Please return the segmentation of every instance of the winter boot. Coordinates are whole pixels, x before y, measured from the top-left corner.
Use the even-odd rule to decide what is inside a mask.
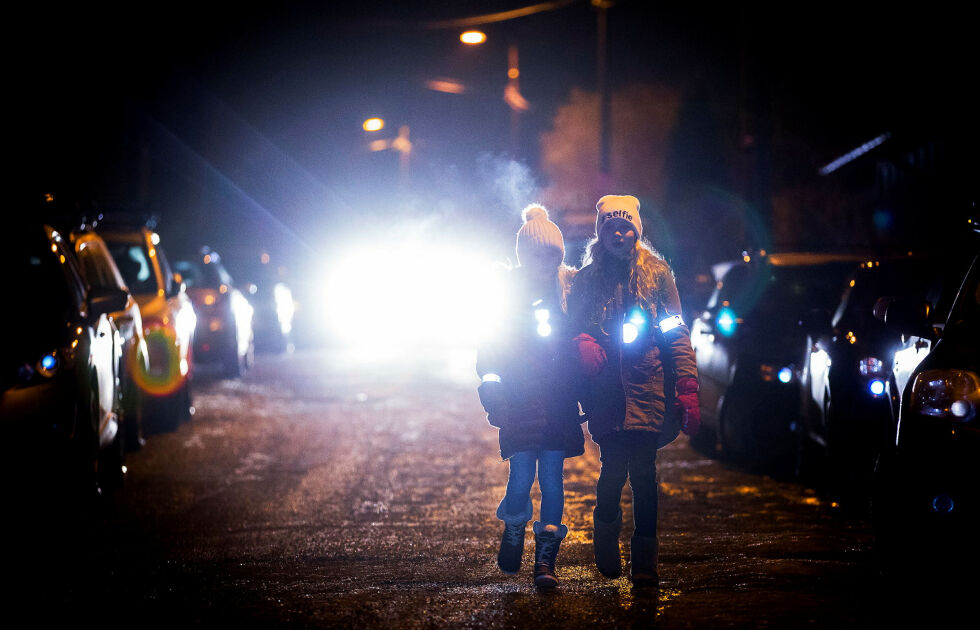
[[[593,538],[595,562],[600,573],[610,579],[618,578],[621,573],[621,560],[619,544],[619,537],[622,525],[622,510],[618,513],[616,519],[611,522],[601,521],[593,510],[594,533]]]
[[[544,589],[549,589],[557,587],[559,583],[555,575],[555,564],[560,544],[568,532],[567,526],[544,525],[537,520],[532,527],[535,537],[536,548],[535,553],[534,580],[535,586]]]
[[[526,526],[532,515],[532,506],[529,498],[526,510],[522,513],[516,514],[509,514],[504,511],[504,501],[498,506],[496,516],[505,523],[497,558],[498,565],[501,571],[507,574],[516,574],[519,570],[521,563],[524,547]]]
[[[660,584],[657,570],[658,562],[658,539],[654,537],[635,536],[631,537],[631,560],[630,569],[632,582],[637,586],[657,588]]]

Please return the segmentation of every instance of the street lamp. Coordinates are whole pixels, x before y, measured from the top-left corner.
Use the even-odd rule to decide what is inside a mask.
[[[487,38],[484,32],[476,30],[469,30],[462,33],[459,38],[462,43],[473,46],[483,44]]]
[[[378,131],[384,128],[384,120],[376,117],[372,117],[365,120],[362,125],[362,128],[366,131],[372,132],[373,131]]]

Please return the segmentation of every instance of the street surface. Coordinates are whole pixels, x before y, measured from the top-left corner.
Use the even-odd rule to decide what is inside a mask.
[[[734,469],[694,451],[683,436],[661,452],[661,593],[636,592],[626,577],[611,581],[600,576],[592,562],[591,517],[598,466],[597,448],[588,440],[586,455],[566,461],[566,519],[570,531],[558,557],[559,590],[537,593],[531,582],[533,538],[530,534],[520,575],[504,576],[494,564],[501,526],[493,515],[506,483],[507,465],[499,460],[496,431],[488,425],[478,401],[472,355],[372,363],[340,350],[304,350],[288,355],[260,355],[246,378],[235,381],[200,375],[195,383],[195,417],[175,432],[151,436],[143,450],[129,456],[127,484],[94,515],[25,525],[31,535],[14,544],[26,555],[22,597],[7,612],[25,611],[40,623],[62,617],[113,627],[200,627],[406,628],[477,627],[842,628],[874,627],[879,619],[868,518],[847,514],[800,485]],[[632,519],[627,504],[622,540],[627,549]]]

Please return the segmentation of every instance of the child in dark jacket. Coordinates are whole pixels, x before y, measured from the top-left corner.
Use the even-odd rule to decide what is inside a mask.
[[[600,448],[601,469],[597,484],[594,517],[594,552],[598,570],[608,578],[620,576],[619,536],[622,523],[621,494],[628,477],[633,497],[634,531],[631,540],[631,579],[638,585],[657,585],[658,542],[657,538],[658,488],[656,469],[657,449],[674,440],[680,430],[693,435],[700,423],[697,368],[688,329],[680,318],[681,306],[670,266],[643,240],[638,199],[628,195],[606,195],[597,202],[596,236],[586,249],[585,266],[577,273],[568,300],[568,313],[582,366],[590,380],[581,397],[591,436]]]
[[[546,208],[533,203],[523,211],[524,222],[517,235],[516,252],[519,266],[507,272],[505,314],[501,332],[493,340],[480,346],[476,369],[482,380],[478,391],[491,425],[498,428],[501,458],[509,461],[509,476],[505,495],[495,514],[505,523],[497,560],[501,571],[512,575],[518,572],[523,552],[526,526],[533,514],[530,493],[536,474],[541,494],[539,520],[533,523],[535,547],[534,585],[543,588],[556,587],[555,559],[568,527],[561,523],[564,505],[563,472],[564,459],[584,453],[584,437],[574,385],[565,370],[568,363],[567,347],[569,337],[565,319],[565,301],[573,270],[563,265],[564,243],[559,227],[549,220]]]

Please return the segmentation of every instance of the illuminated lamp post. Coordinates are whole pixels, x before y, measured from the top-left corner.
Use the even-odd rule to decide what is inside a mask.
[[[412,150],[412,144],[409,138],[410,130],[408,125],[401,125],[397,137],[388,139],[378,139],[370,141],[368,145],[369,150],[373,152],[387,150],[393,150],[399,152],[399,178],[402,185],[407,184],[409,161]],[[380,131],[386,125],[382,118],[368,118],[363,122],[362,127],[365,131],[370,132]]]
[[[484,32],[476,30],[469,30],[460,34],[459,38],[462,43],[473,46],[479,45],[485,43],[487,38]]]

